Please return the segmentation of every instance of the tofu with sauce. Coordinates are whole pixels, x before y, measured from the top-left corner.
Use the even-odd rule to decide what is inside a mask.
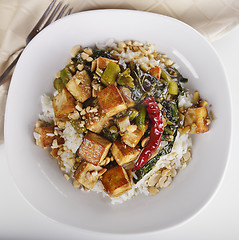
[[[157,67],[154,67],[150,69],[150,74],[160,80],[161,74],[161,68]]]
[[[194,134],[198,134],[207,132],[209,129],[206,119],[210,117],[208,117],[208,112],[206,108],[207,107],[199,107],[197,108],[188,108],[185,114],[184,128],[189,127],[189,133]]]
[[[118,88],[114,85],[110,85],[99,92],[97,94],[98,99],[101,109],[105,112],[107,117],[111,117],[111,116],[115,115],[120,112],[127,109],[127,106]]]
[[[114,142],[111,148],[111,152],[114,158],[118,164],[118,165],[122,165],[130,162],[136,159],[140,153],[140,149],[137,147],[133,148],[127,145],[119,140],[118,140]]]
[[[121,166],[117,166],[109,169],[103,174],[101,181],[104,187],[105,192],[111,197],[117,197],[121,195],[132,188],[129,178],[125,169]]]
[[[88,132],[84,137],[82,144],[80,146],[78,151],[78,155],[84,159],[86,161],[95,165],[98,165],[107,155],[112,144],[111,142],[104,138],[99,135],[92,132]]]
[[[53,98],[52,102],[54,113],[56,118],[67,118],[70,113],[74,112],[75,108],[75,100],[74,98],[69,91],[65,88]]]
[[[142,132],[138,127],[136,130],[132,132],[127,130],[121,138],[122,141],[127,145],[133,148],[137,146],[137,145],[141,139],[145,132]],[[145,127],[145,131],[147,130],[148,126],[147,124]]]
[[[39,136],[36,140],[36,143],[37,145],[45,148],[46,147],[50,147],[55,139],[57,140],[57,144],[59,145],[64,144],[64,139],[59,136],[55,136],[54,133],[54,126],[42,126],[40,127],[36,127],[34,131],[35,131],[35,133],[39,134]]]
[[[99,166],[96,166],[92,164],[85,161],[82,161],[76,170],[74,174],[74,178],[81,184],[88,189],[92,189],[100,177],[105,173],[107,169],[105,169]]]
[[[82,103],[86,101],[87,99],[91,97],[91,79],[87,72],[84,70],[80,72],[79,71],[72,77],[66,85],[66,87],[70,93],[74,96],[76,100],[80,101]]]
[[[104,127],[108,127],[111,123],[111,118],[107,117],[105,113],[99,107],[95,107],[96,110],[88,113],[86,113],[86,128],[91,131],[96,133],[100,133]]]

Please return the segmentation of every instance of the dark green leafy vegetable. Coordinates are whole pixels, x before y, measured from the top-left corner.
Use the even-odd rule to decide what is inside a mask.
[[[152,158],[140,169],[135,172],[137,179],[133,179],[136,184],[140,179],[141,179],[149,172],[150,172],[155,165],[159,160],[161,156],[168,154],[172,151],[172,150],[177,133],[177,131],[175,131],[173,141],[168,142],[168,143],[164,148],[160,150],[156,156]]]
[[[127,86],[131,88],[135,88],[135,86],[133,82],[134,80],[130,75],[130,69],[128,68],[120,74],[119,75],[118,80],[117,78],[117,82],[120,86],[121,85]]]
[[[174,124],[177,124],[179,118],[178,113],[178,109],[176,101],[172,100],[172,101],[163,100],[161,103],[161,104],[163,107],[163,112],[165,112],[167,119]]]
[[[135,88],[132,91],[132,96],[133,100],[137,103],[140,102],[142,97],[146,92],[143,87],[141,79],[141,71],[138,65],[132,61],[129,64],[129,65],[131,72],[131,76],[133,77],[134,81]]]
[[[114,60],[117,60],[107,51],[101,50],[95,49],[94,51],[93,49],[93,54],[90,56],[94,59],[98,59],[96,58],[102,57]]]
[[[155,77],[147,73],[146,73],[140,69],[139,65],[133,62],[130,62],[129,67],[131,71],[131,76],[133,77],[134,81],[135,88],[131,90],[132,92],[132,97],[135,102],[138,103],[148,96],[153,96],[156,100],[161,97],[166,95],[167,93],[168,88],[168,84],[167,82],[163,83],[160,81]]]
[[[178,82],[187,83],[188,81],[188,79],[183,77],[181,74],[176,68],[170,67],[171,68],[167,68],[167,72],[170,74],[171,78],[176,78]]]

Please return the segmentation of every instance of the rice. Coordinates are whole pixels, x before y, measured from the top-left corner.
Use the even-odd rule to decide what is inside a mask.
[[[185,94],[179,96],[178,101],[179,99],[178,106],[178,107],[186,109],[187,108],[191,107],[193,104],[193,95],[187,92],[183,93]]]
[[[49,123],[53,123],[54,121],[54,111],[52,105],[52,99],[48,96],[45,94],[41,96],[42,113],[40,114],[39,115],[39,119],[45,122]]]
[[[71,173],[75,163],[75,154],[69,150],[70,151],[65,151],[61,154],[60,155],[62,163],[65,168],[65,173]]]
[[[82,142],[83,136],[82,134],[78,134],[75,129],[74,129],[70,123],[66,123],[65,128],[62,135],[65,141],[64,145],[62,146],[65,146],[74,153],[76,152]]]

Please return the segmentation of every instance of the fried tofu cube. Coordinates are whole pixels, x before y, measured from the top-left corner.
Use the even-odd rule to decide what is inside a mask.
[[[121,138],[122,141],[129,146],[133,148],[136,147],[139,142],[144,134],[148,127],[148,125],[145,126],[145,131],[143,132],[139,129],[137,128],[136,130],[132,131],[127,130]]]
[[[127,106],[123,98],[120,93],[118,88],[115,85],[111,85],[98,92],[97,95],[100,106],[104,112],[105,112],[107,117],[111,117],[111,116],[115,115],[120,112],[127,109]]]
[[[161,69],[162,68],[156,67],[150,69],[150,74],[158,79],[160,79],[161,73]]]
[[[74,174],[74,178],[81,184],[88,189],[92,189],[98,180],[107,170],[99,166],[96,166],[92,164],[85,161],[82,161],[76,170]]]
[[[200,107],[196,108],[190,108],[186,110],[185,116],[184,127],[190,127],[189,133],[194,134],[198,134],[206,132],[209,130],[209,127],[206,120],[208,118],[208,113],[206,107]]]
[[[122,131],[122,133],[126,131],[128,126],[132,125],[131,124],[129,118],[129,116],[124,116],[117,119],[117,124],[120,130],[121,133]]]
[[[74,98],[66,88],[63,89],[63,90],[54,97],[52,103],[54,111],[54,113],[56,118],[67,118],[70,113],[74,112],[75,108],[75,100]]]
[[[43,148],[52,146],[53,141],[56,139],[57,143],[57,145],[62,145],[64,143],[64,139],[59,136],[56,136],[54,133],[54,126],[40,126],[35,128],[34,131],[36,134],[35,138],[36,140],[36,144],[41,147],[43,147]]]
[[[100,133],[104,127],[108,127],[111,123],[111,118],[107,117],[105,113],[99,107],[95,107],[96,111],[93,111],[86,114],[86,128],[91,131],[96,133]]]
[[[91,67],[91,71],[92,73],[95,69],[99,69],[104,70],[107,66],[109,62],[113,62],[117,63],[118,61],[102,57],[100,57],[96,59],[92,62]]]
[[[72,77],[66,85],[66,87],[71,94],[75,97],[75,99],[83,103],[85,101],[89,98],[91,97],[91,79],[88,74],[84,69],[83,71],[79,72],[79,71]]]
[[[129,88],[122,86],[120,86],[119,89],[122,96],[125,101],[127,106],[128,106],[128,108],[132,107],[136,104],[135,103],[132,97],[132,93]]]
[[[117,166],[107,170],[103,175],[101,181],[104,187],[106,193],[111,197],[117,197],[121,195],[132,188],[129,178],[126,171],[125,170],[122,166]]]
[[[111,142],[106,139],[102,137],[97,134],[90,132],[88,132],[84,137],[83,141],[79,148],[78,153],[79,157],[80,156],[86,161],[95,165],[98,165],[107,155],[112,144]]]
[[[111,148],[111,152],[114,158],[118,164],[118,165],[122,165],[130,162],[136,159],[139,154],[140,154],[140,150],[138,147],[134,148],[131,147],[127,145],[119,140],[118,140],[114,142]]]

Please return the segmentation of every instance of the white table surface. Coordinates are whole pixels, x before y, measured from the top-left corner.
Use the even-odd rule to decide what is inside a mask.
[[[170,239],[199,240],[206,239],[215,240],[228,239],[230,240],[239,239],[239,189],[238,185],[239,181],[239,158],[236,151],[239,150],[239,124],[236,124],[239,118],[238,96],[239,94],[239,63],[238,59],[239,53],[239,26],[226,36],[212,44],[221,58],[227,74],[231,89],[233,108],[233,117],[234,121],[231,152],[229,162],[222,184],[214,197],[210,202],[198,215],[188,222],[183,225],[170,230],[147,235],[128,236],[124,239],[149,239]],[[102,239],[107,240],[122,239],[124,236],[113,236],[83,232],[81,230],[60,224],[49,219],[33,209],[23,198],[16,187],[9,171],[4,145],[0,145],[0,160],[1,164],[0,171],[0,239],[79,239],[83,240],[94,239]]]

